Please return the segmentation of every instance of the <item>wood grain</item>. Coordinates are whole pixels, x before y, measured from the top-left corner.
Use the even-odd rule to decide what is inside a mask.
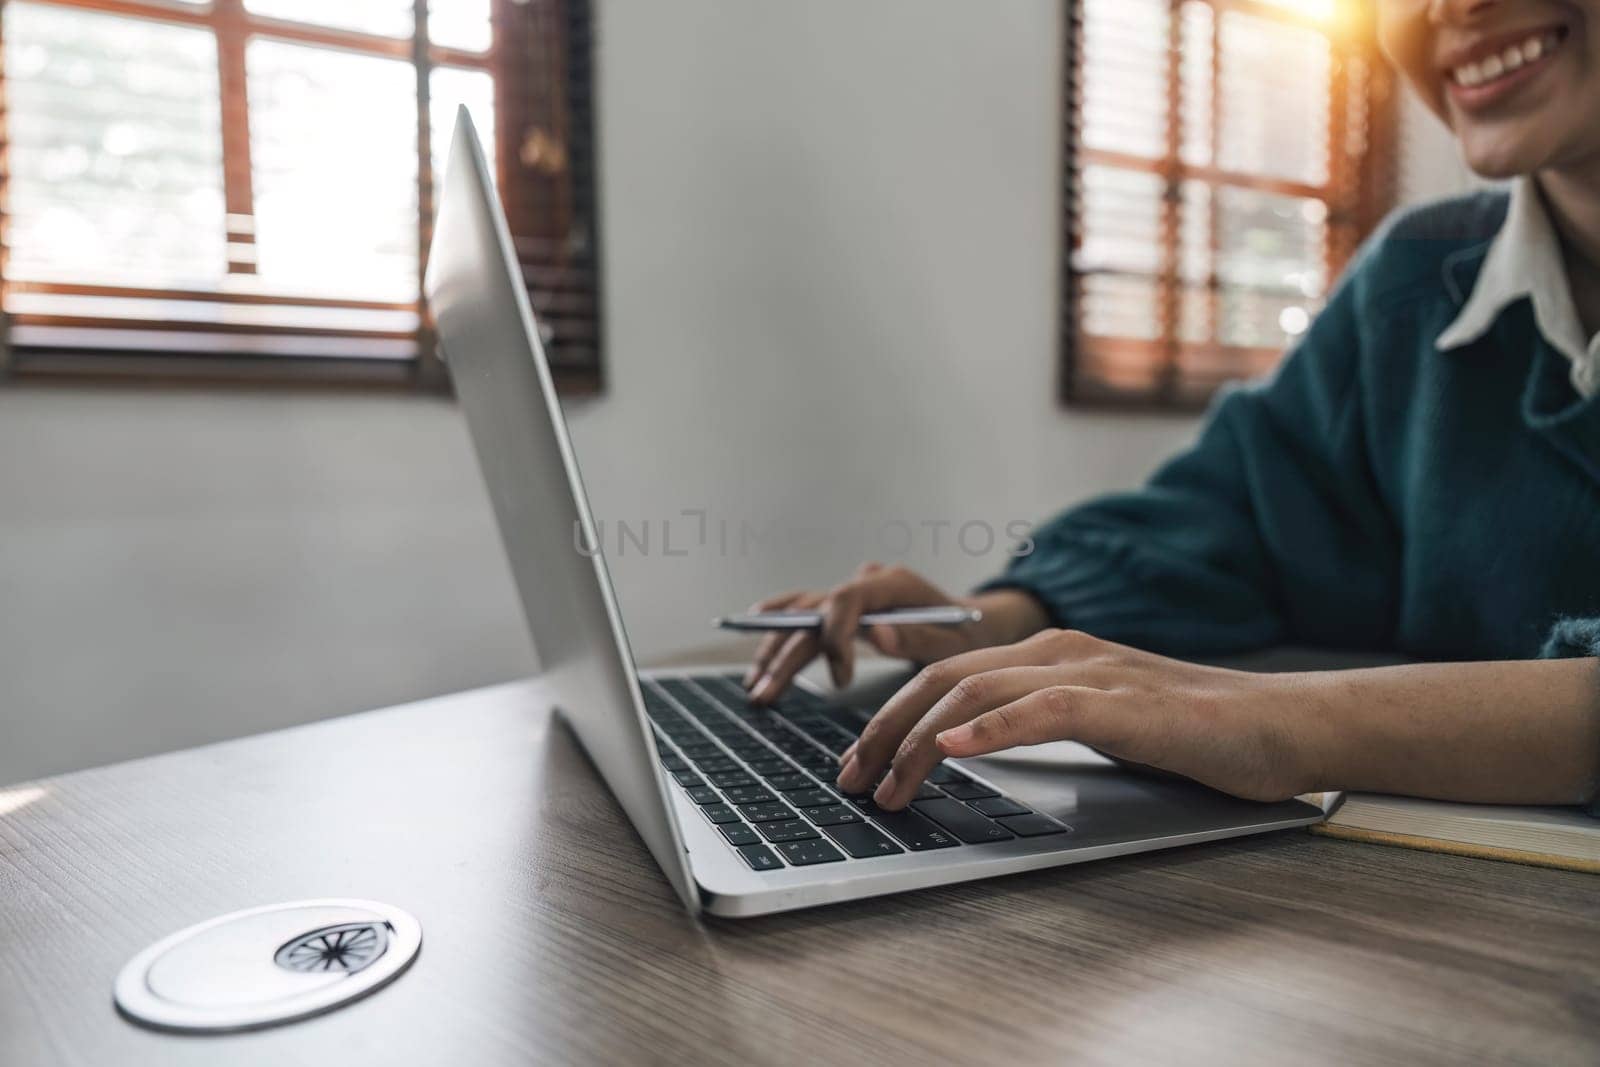
[[[1092,864],[740,923],[687,918],[567,731],[542,711],[535,683],[519,683],[0,790],[0,1064],[47,1064],[407,1064],[867,1062],[1314,1063],[1600,1063],[1600,883],[1590,876],[1287,834]],[[369,896],[405,907],[422,919],[425,943],[415,967],[391,987],[336,1014],[267,1032],[204,1039],[145,1032],[115,1015],[111,980],[126,958],[157,937],[211,915],[254,904],[308,896]]]

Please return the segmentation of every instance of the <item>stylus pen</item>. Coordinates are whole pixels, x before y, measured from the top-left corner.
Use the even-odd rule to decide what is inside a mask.
[[[954,605],[897,609],[863,614],[859,619],[859,626],[888,625],[926,625],[955,626],[982,620],[982,611]],[[812,611],[777,611],[719,617],[713,620],[714,625],[723,629],[742,631],[778,631],[819,629],[824,621],[821,613]]]

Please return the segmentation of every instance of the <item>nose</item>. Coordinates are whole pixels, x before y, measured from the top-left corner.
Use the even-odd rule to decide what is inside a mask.
[[[1503,0],[1427,0],[1429,21],[1435,25],[1444,25],[1448,23],[1467,24],[1487,16],[1500,6]]]

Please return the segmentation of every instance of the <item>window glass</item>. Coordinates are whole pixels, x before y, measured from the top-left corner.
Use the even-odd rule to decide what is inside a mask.
[[[407,0],[245,0],[245,7],[250,13],[265,17],[313,24],[397,38],[411,38],[414,32],[415,18],[412,4]]]
[[[5,5],[4,53],[10,178],[7,208],[10,279],[178,288],[214,288],[226,270],[216,42],[208,30],[23,2]]]
[[[406,300],[415,298],[418,258],[416,98],[414,68],[405,61],[255,38],[247,47],[258,272],[262,282],[278,290],[363,299]]]

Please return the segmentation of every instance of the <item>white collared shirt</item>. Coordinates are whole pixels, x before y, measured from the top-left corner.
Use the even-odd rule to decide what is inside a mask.
[[[1436,348],[1444,352],[1473,342],[1485,335],[1503,310],[1522,297],[1531,297],[1536,325],[1545,340],[1572,362],[1571,381],[1580,396],[1591,397],[1600,392],[1600,334],[1587,338],[1574,304],[1558,238],[1533,177],[1524,175],[1513,182],[1506,220],[1491,243],[1471,295],[1454,321],[1436,338]]]

